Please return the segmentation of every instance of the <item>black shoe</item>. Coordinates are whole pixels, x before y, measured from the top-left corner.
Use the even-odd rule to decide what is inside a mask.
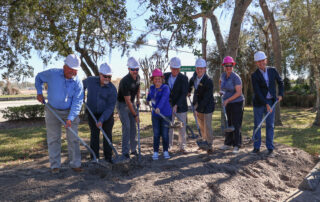
[[[130,159],[130,155],[128,154],[123,154],[124,157],[128,159]]]
[[[132,152],[129,154],[136,156],[138,156],[138,154],[136,150]]]
[[[105,161],[111,164],[113,164],[113,160],[109,158],[106,158]]]
[[[273,149],[268,149],[268,151],[267,156],[270,157],[274,157]]]
[[[261,151],[258,149],[254,148],[252,152],[250,153],[255,154],[257,154]]]

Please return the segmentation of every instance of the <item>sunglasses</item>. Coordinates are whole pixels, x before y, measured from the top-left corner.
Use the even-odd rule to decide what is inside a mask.
[[[111,79],[113,77],[109,75],[101,75],[105,78],[107,78]]]
[[[233,65],[224,65],[224,67],[233,67]]]
[[[131,71],[139,71],[139,68],[130,68]]]

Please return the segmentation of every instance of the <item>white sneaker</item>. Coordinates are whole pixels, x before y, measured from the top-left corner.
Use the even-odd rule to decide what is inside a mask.
[[[239,149],[236,145],[233,150],[234,155],[235,154],[239,153]]]
[[[169,151],[164,151],[163,155],[165,159],[169,159],[170,157],[169,153],[167,152]]]
[[[152,157],[153,160],[158,160],[159,154],[158,156],[158,152],[154,152],[153,156]]]
[[[219,148],[221,150],[227,150],[231,149],[231,146],[227,145],[224,145]]]

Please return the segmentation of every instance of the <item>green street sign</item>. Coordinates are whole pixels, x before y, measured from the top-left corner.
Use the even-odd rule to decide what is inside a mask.
[[[181,72],[194,72],[195,70],[195,66],[181,66],[180,69]]]

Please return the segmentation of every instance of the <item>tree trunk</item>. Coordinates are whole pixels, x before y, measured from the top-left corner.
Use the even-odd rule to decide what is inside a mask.
[[[277,28],[276,23],[274,19],[273,13],[269,11],[267,4],[265,0],[259,0],[260,6],[263,12],[265,18],[269,24],[272,38],[272,44],[274,56],[274,64],[280,75],[282,74],[281,65],[281,46],[279,33]],[[275,116],[275,125],[282,125],[282,123],[280,113],[280,105],[279,103],[276,107]]]
[[[313,66],[314,74],[315,83],[316,89],[316,104],[317,102],[316,108],[317,112],[316,110],[316,117],[314,121],[313,125],[318,126],[320,126],[320,81],[319,76],[320,78],[319,67],[317,66]]]
[[[205,61],[206,60],[207,52],[207,18],[203,17],[202,20],[202,57]]]

